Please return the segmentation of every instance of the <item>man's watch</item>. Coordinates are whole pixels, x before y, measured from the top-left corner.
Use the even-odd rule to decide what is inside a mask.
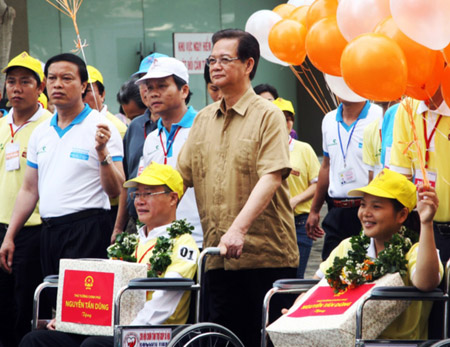
[[[99,163],[103,166],[106,166],[112,164],[113,160],[112,162],[112,158],[110,154],[108,154],[103,161],[102,161]]]

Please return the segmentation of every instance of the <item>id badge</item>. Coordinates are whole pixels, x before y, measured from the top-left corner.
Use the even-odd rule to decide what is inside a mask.
[[[19,170],[20,168],[20,147],[19,143],[11,143],[7,144],[5,149],[6,161],[6,166],[5,164],[6,171],[10,171]]]
[[[144,158],[145,157],[141,156],[139,162],[137,174],[138,177],[141,174],[144,169]]]
[[[437,174],[436,172],[428,171],[427,169],[427,176],[431,187],[436,188]],[[420,169],[416,169],[415,172],[414,183],[417,187],[421,182],[423,185],[424,180],[423,177],[422,172]]]
[[[356,176],[355,172],[353,168],[348,168],[343,171],[339,172],[339,178],[341,185],[343,185],[351,183],[356,181]]]

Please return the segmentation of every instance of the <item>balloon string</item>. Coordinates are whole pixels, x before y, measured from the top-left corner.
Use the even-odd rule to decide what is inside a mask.
[[[419,164],[423,179],[423,184],[425,189],[429,188],[430,185],[422,154],[422,151],[419,139],[418,140],[417,129],[414,120],[413,115],[414,111],[413,110],[413,102],[411,98],[406,98],[402,104],[407,112],[412,131],[413,137],[413,142],[408,145],[403,154],[406,154],[406,152],[412,144],[415,144],[417,151],[418,158]]]
[[[312,98],[323,113],[324,114],[326,114],[327,113],[325,109],[321,103],[319,102],[315,96],[307,86],[299,74],[296,70],[292,65],[289,65],[289,66],[291,70],[303,86],[307,91]]]
[[[315,93],[320,98],[319,94],[314,86],[316,86],[322,96],[321,101],[325,102],[323,104],[323,105],[326,110],[331,111],[331,108],[326,98],[324,93],[319,84],[306,59],[304,62],[305,63],[300,66],[308,81],[313,88]],[[307,71],[309,71],[309,75],[311,75],[311,79],[313,79],[314,83],[312,83],[308,75]],[[307,68],[303,67],[304,64]]]

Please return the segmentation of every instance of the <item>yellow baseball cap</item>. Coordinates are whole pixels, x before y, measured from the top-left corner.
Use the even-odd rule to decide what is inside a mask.
[[[44,109],[47,109],[48,101],[48,100],[47,96],[43,93],[41,93],[38,99],[38,102],[42,105]]]
[[[88,65],[87,67],[88,75],[88,83],[94,83],[98,81],[99,82],[103,85],[104,85],[103,81],[103,77],[99,70],[92,66]]]
[[[179,172],[175,170],[172,166],[168,165],[159,164],[152,161],[150,165],[147,166],[139,176],[133,179],[129,180],[124,183],[124,188],[130,188],[135,187],[140,184],[151,186],[167,185],[170,189],[178,194],[180,200],[184,192],[183,180]]]
[[[416,190],[416,186],[403,175],[385,168],[366,186],[358,189],[351,190],[347,195],[354,196],[361,196],[361,193],[367,193],[371,195],[397,200],[411,212],[417,203]]]
[[[282,98],[280,97],[272,101],[275,105],[279,107],[282,111],[286,111],[291,112],[294,116],[295,114],[295,113],[292,102]]]
[[[28,69],[34,72],[39,77],[40,81],[41,82],[42,82],[44,78],[44,74],[41,62],[39,60],[32,57],[26,52],[25,51],[20,54],[11,60],[8,64],[2,71],[2,73],[6,73],[8,69],[12,68],[13,67],[23,67]]]

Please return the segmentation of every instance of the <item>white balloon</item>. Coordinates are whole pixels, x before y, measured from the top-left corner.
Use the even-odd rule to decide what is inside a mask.
[[[276,57],[272,52],[269,47],[268,39],[269,33],[273,26],[275,24],[283,18],[276,13],[272,11],[268,10],[259,10],[251,15],[247,21],[245,26],[245,30],[254,36],[257,40],[260,46],[260,53],[263,58],[269,61],[280,65],[287,66],[288,64],[282,61]]]
[[[293,5],[297,7],[298,7],[307,5],[308,6],[312,4],[315,0],[290,0],[286,3],[289,4]]]
[[[351,102],[362,102],[368,99],[362,97],[351,90],[345,82],[343,78],[339,76],[335,76],[324,74],[325,80],[330,89],[335,95],[341,99]]]
[[[337,23],[340,30],[345,39],[349,42],[361,34],[372,32],[380,21],[386,18],[390,15],[389,0],[341,0],[338,5],[336,15]]]
[[[433,50],[440,50],[446,47],[450,42],[450,1],[446,0],[390,0],[390,8],[393,19],[403,33],[413,40]]]

